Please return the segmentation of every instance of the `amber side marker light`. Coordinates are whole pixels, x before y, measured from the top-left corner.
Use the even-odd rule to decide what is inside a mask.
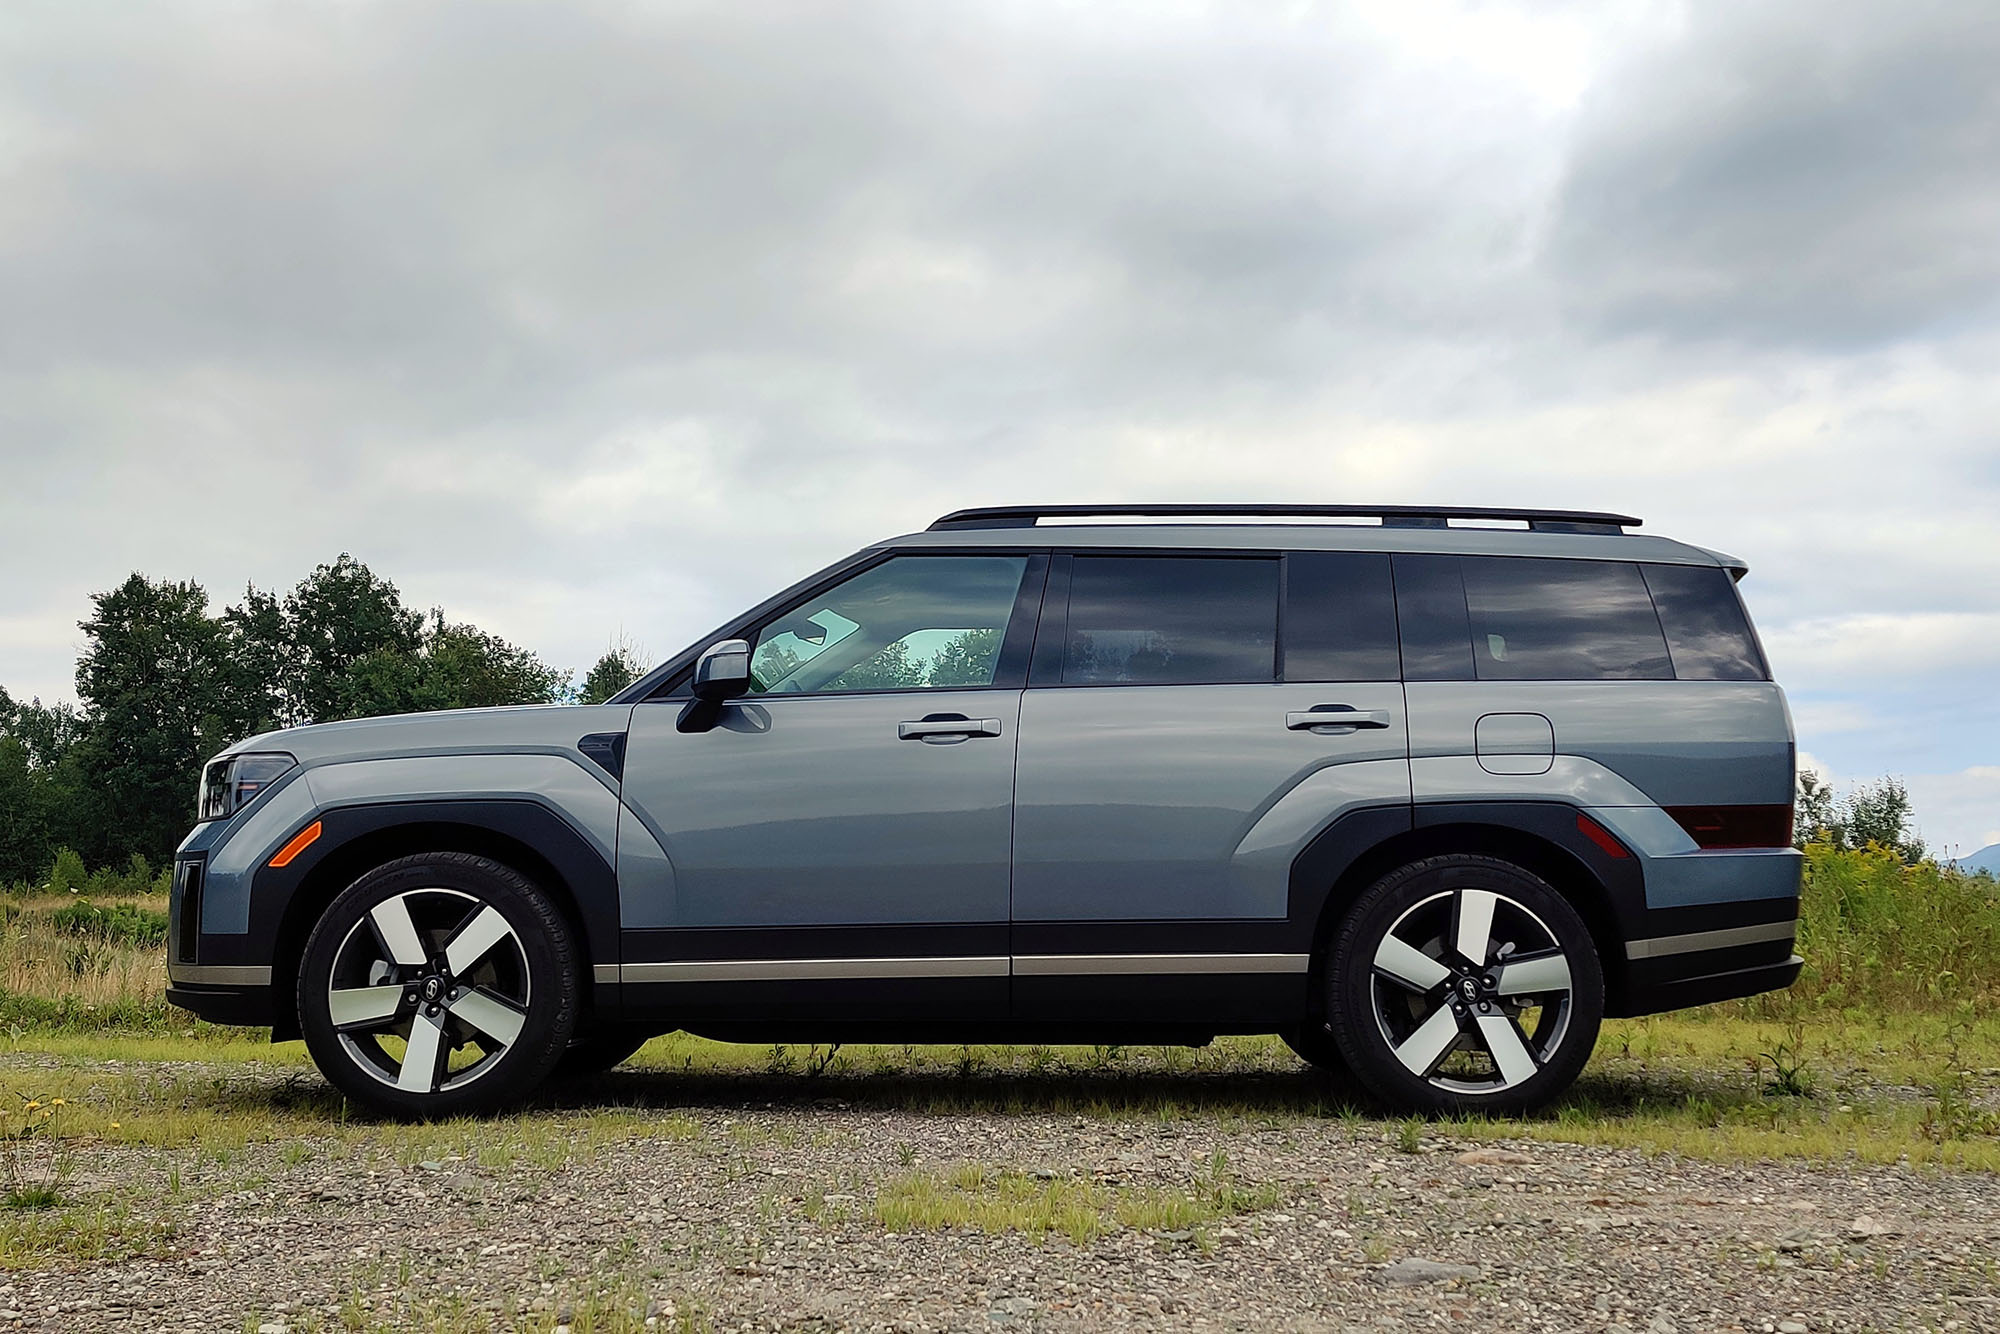
[[[295,835],[267,864],[270,868],[284,868],[319,838],[322,832],[322,822],[316,821]]]

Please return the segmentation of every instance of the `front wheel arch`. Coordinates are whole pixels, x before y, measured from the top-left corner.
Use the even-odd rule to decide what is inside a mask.
[[[458,853],[487,858],[532,880],[563,914],[586,959],[616,959],[617,905],[613,873],[601,864],[602,880],[592,875],[582,887],[594,910],[588,912],[575,884],[582,854],[566,856],[567,875],[537,849],[489,824],[464,820],[465,811],[446,812],[414,803],[404,808],[375,807],[321,814],[332,835],[292,885],[259,883],[259,890],[285,894],[273,935],[272,996],[280,998],[273,1015],[273,1041],[299,1039],[294,1007],[282,1001],[294,993],[305,944],[315,924],[339,894],[368,871],[402,857],[419,853]],[[481,812],[496,821],[518,813],[524,803],[499,803],[500,811]],[[350,822],[363,826],[339,837]],[[589,1008],[592,987],[584,987],[585,1005]]]

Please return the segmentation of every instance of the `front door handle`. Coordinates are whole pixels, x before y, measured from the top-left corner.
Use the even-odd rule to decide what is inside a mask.
[[[997,718],[973,719],[958,714],[935,714],[916,721],[899,722],[898,734],[900,740],[943,741],[981,737],[999,737],[1002,733],[1001,720]]]
[[[1391,724],[1390,714],[1385,710],[1355,710],[1346,706],[1330,705],[1319,705],[1308,711],[1289,711],[1286,715],[1287,730],[1306,730],[1321,734],[1332,734],[1358,729],[1380,730],[1389,728]]]

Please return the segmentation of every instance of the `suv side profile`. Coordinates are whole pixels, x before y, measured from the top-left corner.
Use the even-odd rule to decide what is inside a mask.
[[[677,1030],[733,1041],[1203,1043],[1220,1034],[1280,1033],[1307,1062],[1348,1070],[1389,1107],[1421,1111],[1533,1109],[1559,1095],[1584,1067],[1604,1016],[1652,1013],[1789,986],[1802,859],[1791,847],[1794,747],[1790,717],[1738,595],[1741,560],[1631,530],[1639,520],[1612,514],[1412,507],[1160,506],[967,510],[855,554],[742,614],[604,704],[477,710],[323,724],[243,740],[205,768],[199,823],[176,854],[168,997],[201,1017],[303,1038],[324,1075],[355,1102],[395,1115],[456,1115],[520,1099],[552,1074],[615,1066],[652,1035]]]

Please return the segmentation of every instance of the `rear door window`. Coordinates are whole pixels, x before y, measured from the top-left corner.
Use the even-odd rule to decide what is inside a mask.
[[[1636,563],[1520,557],[1461,557],[1460,561],[1475,673],[1481,680],[1590,680],[1673,679],[1674,670],[1646,582]]]
[[[1768,681],[1770,673],[1753,635],[1741,601],[1727,571],[1719,567],[1651,564],[1641,567],[1664,630],[1676,677],[1683,680]]]
[[[1269,682],[1275,678],[1280,563],[1275,558],[1078,556],[1072,566],[1061,677],[1063,684],[1191,684]]]
[[[1353,682],[1397,680],[1399,673],[1396,609],[1389,555],[1381,553],[1335,552],[1299,552],[1286,556],[1282,673],[1286,681]]]

